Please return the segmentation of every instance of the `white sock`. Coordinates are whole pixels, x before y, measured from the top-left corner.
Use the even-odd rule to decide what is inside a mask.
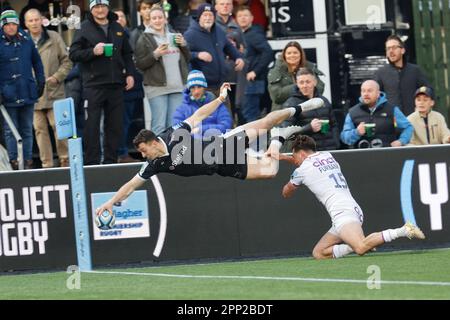
[[[272,146],[274,146],[279,150],[280,150],[283,144],[281,141],[275,139],[271,141],[269,148]]]
[[[407,236],[407,232],[405,227],[401,227],[401,228],[394,229],[390,229],[383,231],[382,230],[382,235],[385,242],[386,243],[388,243],[402,237],[406,237]]]
[[[333,249],[333,258],[336,259],[342,258],[347,255],[353,252],[353,250],[349,245],[345,244],[340,244],[342,245],[337,245],[333,246],[332,251]]]
[[[295,115],[297,111],[296,108],[292,107],[288,108],[285,109],[290,111],[290,118],[294,116]]]

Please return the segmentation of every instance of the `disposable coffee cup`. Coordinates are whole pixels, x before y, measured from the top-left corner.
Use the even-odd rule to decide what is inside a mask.
[[[108,43],[104,44],[104,55],[107,57],[111,57],[113,54],[113,44],[111,43]]]
[[[329,132],[330,128],[330,121],[328,120],[320,120],[321,124],[321,133],[326,134]]]
[[[375,132],[376,124],[374,123],[367,123],[369,124],[365,124],[365,129],[367,137],[371,138],[372,137],[374,136]]]

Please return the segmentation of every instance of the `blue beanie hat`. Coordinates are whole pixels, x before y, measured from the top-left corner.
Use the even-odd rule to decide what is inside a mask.
[[[189,89],[194,86],[198,86],[202,87],[207,88],[208,86],[206,79],[203,73],[204,72],[202,72],[198,70],[193,70],[188,74],[187,81],[187,85],[188,89]]]

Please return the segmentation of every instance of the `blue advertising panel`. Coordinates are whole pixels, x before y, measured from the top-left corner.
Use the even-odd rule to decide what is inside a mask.
[[[113,197],[114,193],[95,193],[91,194],[92,208],[93,208],[92,217],[94,240],[109,240],[116,239],[139,238],[150,237],[150,232],[147,192],[140,190],[141,191],[136,191],[125,200],[114,204],[113,211],[115,215],[116,221],[114,228],[110,230],[102,230],[95,226],[95,208],[99,207]]]

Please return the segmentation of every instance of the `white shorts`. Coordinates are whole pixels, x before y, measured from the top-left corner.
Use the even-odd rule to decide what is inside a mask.
[[[332,226],[328,232],[336,236],[339,236],[341,230],[344,225],[351,223],[358,223],[362,226],[364,218],[363,212],[359,206],[355,206],[354,208],[346,210],[344,210],[340,213],[336,214],[332,219]]]

